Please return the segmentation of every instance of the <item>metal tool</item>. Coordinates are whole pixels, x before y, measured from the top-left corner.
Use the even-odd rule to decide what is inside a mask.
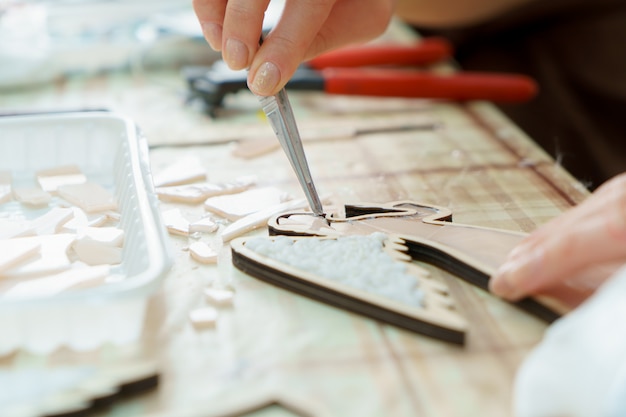
[[[285,89],[283,88],[279,93],[273,96],[259,97],[263,110],[268,118],[277,137],[295,171],[301,186],[309,203],[311,209],[316,216],[324,217],[323,207],[315,187],[313,181],[306,158],[291,106],[288,99]]]

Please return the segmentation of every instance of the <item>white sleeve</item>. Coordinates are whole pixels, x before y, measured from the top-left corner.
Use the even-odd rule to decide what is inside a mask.
[[[514,391],[514,409],[516,417],[626,417],[626,268],[623,267],[591,297],[574,311],[556,322],[548,329],[543,339],[524,361],[517,373]]]

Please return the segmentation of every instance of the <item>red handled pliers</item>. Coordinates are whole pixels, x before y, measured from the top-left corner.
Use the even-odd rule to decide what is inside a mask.
[[[461,101],[470,100],[485,100],[497,102],[522,102],[532,99],[538,91],[537,83],[528,76],[517,74],[478,72],[466,72],[462,71],[442,74],[422,69],[427,65],[438,63],[451,58],[453,49],[450,43],[440,38],[426,38],[412,45],[402,45],[392,44],[370,45],[341,49],[318,56],[305,64],[311,71],[303,78],[316,79],[319,89],[331,94],[448,99]],[[295,75],[293,82],[298,83],[300,75]]]
[[[535,96],[538,90],[536,82],[527,76],[515,74],[458,71],[443,74],[428,68],[432,65],[451,59],[453,47],[446,40],[438,38],[426,38],[410,45],[377,44],[341,49],[321,55],[300,66],[285,87],[290,90],[316,90],[332,94],[439,99],[459,101],[476,100],[486,100],[496,102],[521,102],[529,100]],[[182,71],[188,83],[191,97],[202,98],[210,114],[221,105],[226,95],[246,88],[247,71],[231,71],[221,60],[208,67],[187,67]]]

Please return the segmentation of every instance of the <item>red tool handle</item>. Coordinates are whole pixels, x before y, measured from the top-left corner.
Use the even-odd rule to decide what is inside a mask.
[[[453,49],[450,43],[444,39],[434,37],[424,39],[414,44],[409,45],[387,44],[377,44],[340,49],[320,55],[308,61],[307,65],[314,69],[318,69],[334,67],[357,67],[383,65],[410,66],[429,64],[443,60],[450,57]]]
[[[472,100],[486,100],[496,102],[521,102],[531,100],[537,93],[538,87],[533,79],[523,75],[511,74],[496,74],[473,72],[464,72],[445,75],[418,73],[413,71],[382,69],[369,69],[329,68],[321,71],[324,79],[324,90],[328,93],[334,94],[423,98],[437,98],[461,101]]]

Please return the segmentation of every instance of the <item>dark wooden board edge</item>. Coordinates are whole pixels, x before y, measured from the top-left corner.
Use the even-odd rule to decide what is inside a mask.
[[[487,291],[490,278],[487,274],[465,263],[453,256],[439,249],[409,240],[405,240],[406,244],[409,249],[409,255],[415,260],[431,264],[442,269],[471,284]],[[528,297],[516,302],[510,302],[515,306],[532,315],[548,323],[552,323],[561,317],[559,313],[542,304],[533,298]]]

